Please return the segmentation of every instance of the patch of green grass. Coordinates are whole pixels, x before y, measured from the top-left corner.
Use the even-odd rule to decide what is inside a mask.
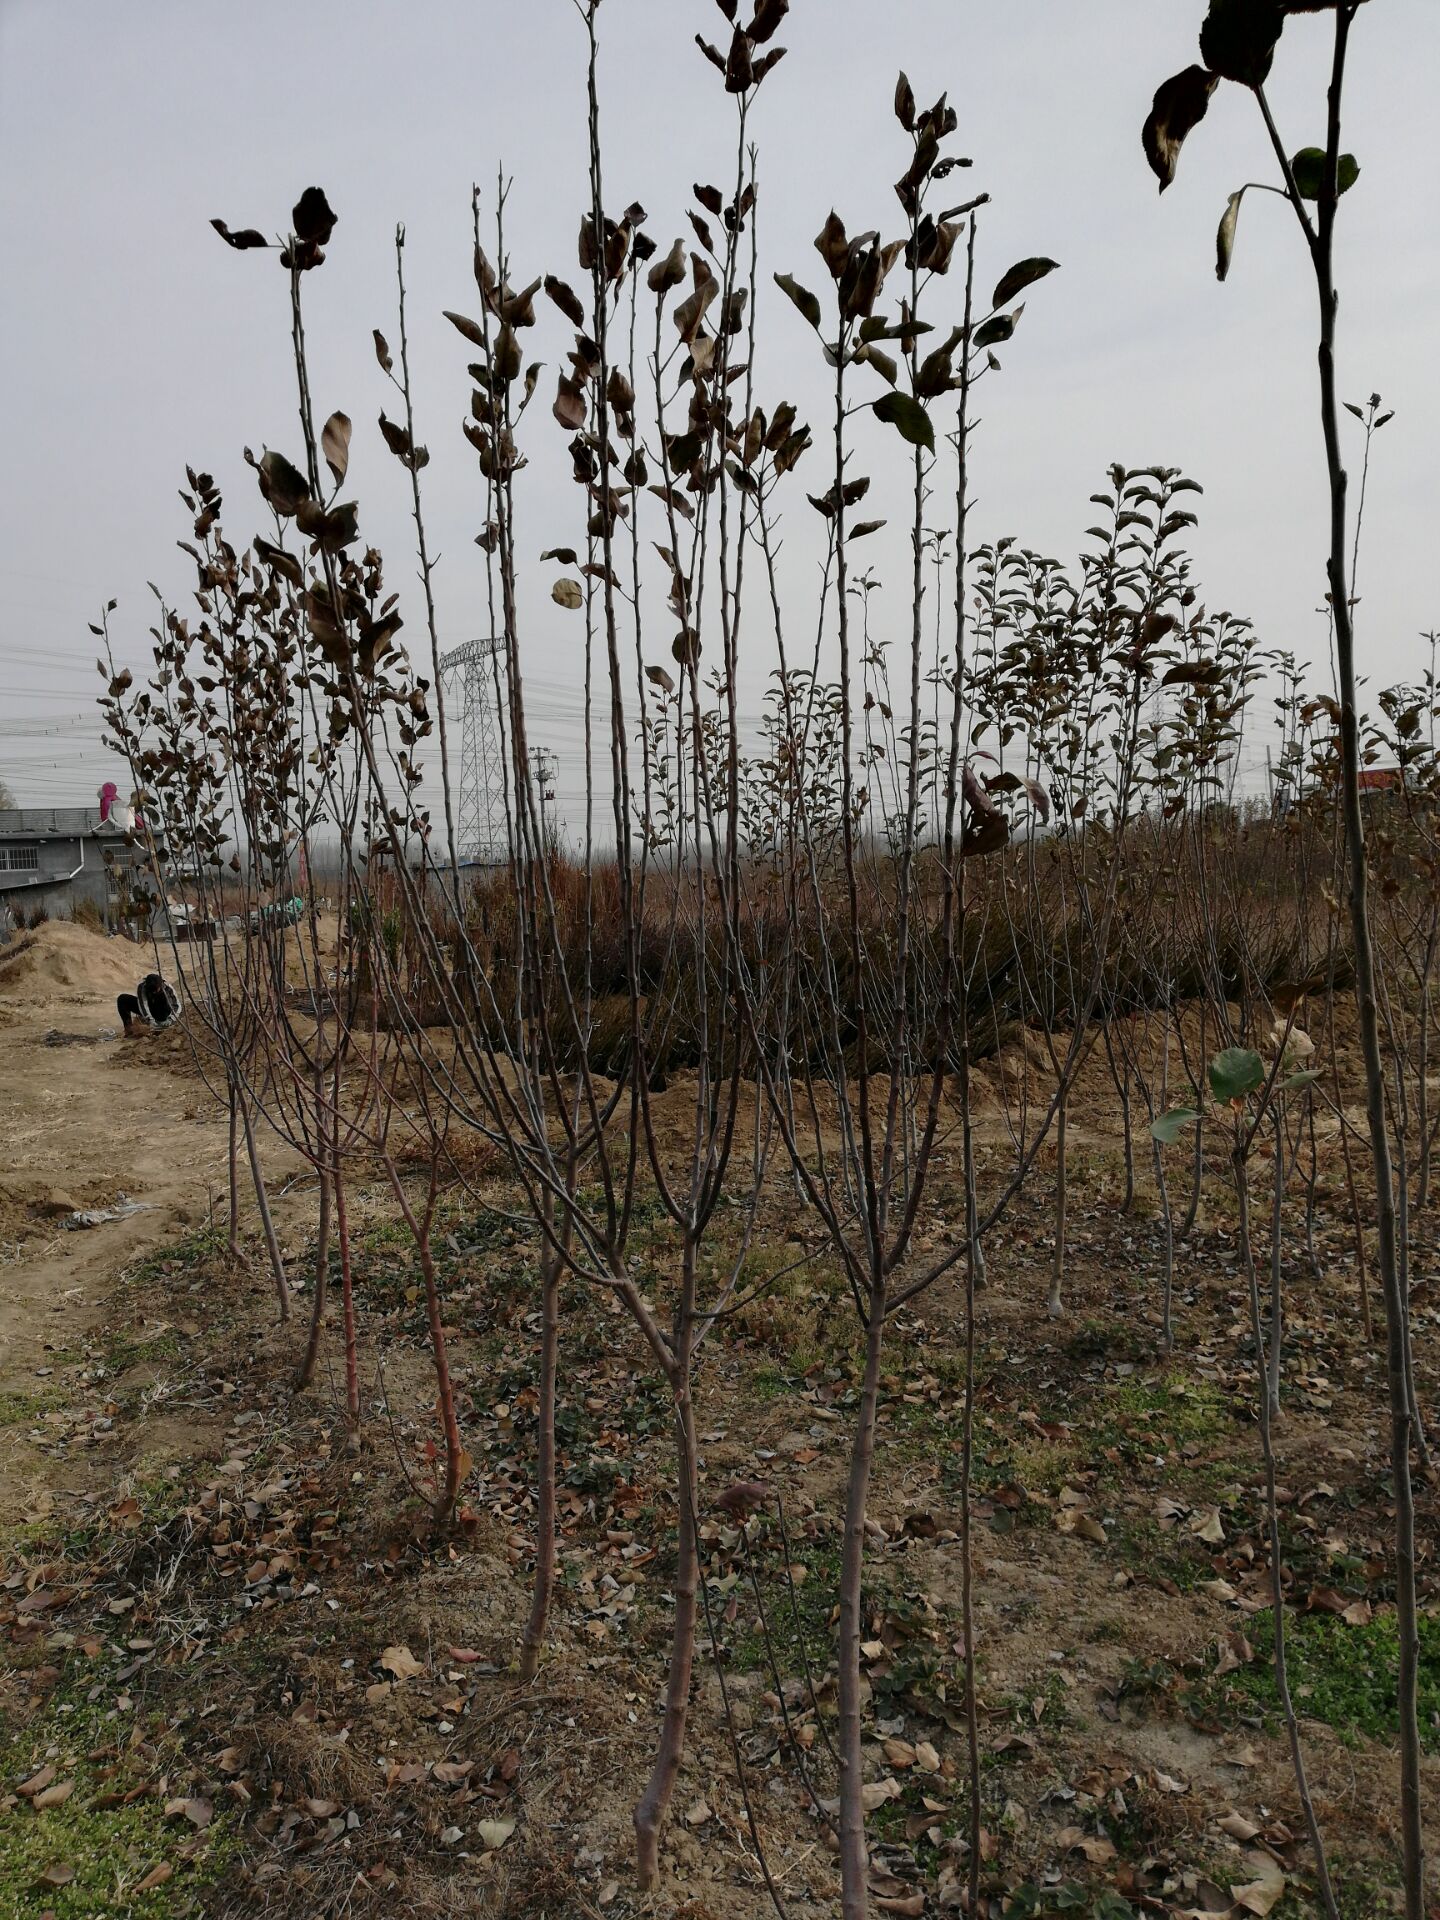
[[[195,1273],[226,1252],[226,1234],[220,1227],[207,1225],[144,1257],[129,1268],[123,1277],[124,1282],[137,1287],[153,1286],[173,1279],[178,1275]]]
[[[840,1574],[840,1551],[829,1543],[792,1542],[794,1559],[806,1567],[805,1580],[792,1586],[787,1579],[779,1552],[766,1554],[756,1549],[755,1565],[769,1631],[768,1652],[748,1572],[742,1566],[736,1590],[739,1595],[739,1613],[730,1641],[730,1664],[742,1672],[769,1671],[771,1659],[782,1678],[804,1676],[807,1668],[817,1683],[835,1659],[835,1632],[831,1618],[837,1602]]]
[[[0,1429],[33,1424],[44,1416],[46,1412],[62,1404],[65,1397],[58,1388],[49,1387],[29,1393],[8,1392],[0,1393]]]
[[[1204,1545],[1187,1534],[1165,1529],[1153,1518],[1126,1518],[1110,1529],[1111,1548],[1120,1562],[1148,1580],[1170,1580],[1181,1593],[1192,1592],[1201,1581],[1215,1578],[1214,1560]]]
[[[749,1377],[749,1386],[756,1397],[765,1400],[776,1400],[786,1397],[795,1390],[795,1382],[791,1375],[775,1365],[765,1363],[755,1369]]]
[[[189,1821],[165,1819],[162,1797],[146,1792],[128,1804],[102,1805],[101,1801],[149,1783],[154,1762],[129,1753],[132,1716],[115,1710],[111,1688],[82,1684],[96,1677],[86,1664],[80,1685],[58,1689],[39,1716],[20,1730],[0,1724],[0,1744],[8,1784],[25,1782],[47,1764],[57,1768],[52,1786],[73,1780],[73,1790],[61,1805],[36,1812],[22,1805],[0,1822],[0,1894],[8,1896],[7,1910],[19,1914],[52,1912],[57,1920],[174,1920],[193,1911],[201,1890],[222,1884],[237,1855],[234,1828],[220,1815],[209,1827],[193,1861],[181,1853],[196,1835]],[[162,1864],[172,1868],[171,1877],[144,1893],[136,1890]],[[54,1870],[71,1874],[58,1885],[41,1877]],[[146,1731],[164,1743],[163,1722]]]
[[[1394,1745],[1396,1727],[1398,1639],[1394,1615],[1381,1615],[1364,1625],[1351,1625],[1334,1615],[1310,1613],[1286,1616],[1287,1673],[1297,1714],[1325,1722],[1347,1740],[1362,1737]],[[1251,1636],[1257,1660],[1227,1677],[1224,1693],[1230,1704],[1249,1702],[1271,1716],[1279,1713],[1273,1665],[1274,1623],[1269,1615],[1257,1616]],[[1422,1746],[1440,1753],[1440,1614],[1420,1618],[1419,1724]]]
[[[1340,1920],[1376,1920],[1377,1916],[1400,1910],[1386,1895],[1393,1895],[1400,1883],[1397,1877],[1374,1864],[1350,1864],[1332,1855],[1329,1860],[1330,1875]],[[1307,1889],[1292,1885],[1272,1911],[1271,1920],[1309,1920],[1320,1909],[1316,1897]]]
[[[1064,1351],[1070,1360],[1079,1363],[1090,1361],[1127,1361],[1140,1362],[1149,1357],[1151,1349],[1141,1332],[1129,1322],[1101,1317],[1086,1317],[1080,1321],[1065,1344]]]
[[[1175,1449],[1214,1445],[1234,1427],[1225,1400],[1216,1388],[1178,1372],[1155,1378],[1132,1377],[1106,1390],[1096,1407],[1095,1435],[1122,1446],[1142,1436],[1147,1444],[1152,1431],[1156,1442]]]
[[[111,1333],[104,1349],[104,1368],[109,1375],[119,1375],[140,1364],[153,1364],[179,1359],[181,1350],[176,1333],[168,1330],[148,1336],[142,1331]]]
[[[1123,1896],[1108,1888],[1090,1888],[1076,1882],[1063,1882],[1056,1886],[1043,1888],[1028,1884],[1015,1888],[1010,1895],[1007,1913],[1013,1920],[1049,1920],[1049,1916],[1082,1916],[1086,1920],[1135,1920],[1136,1910]]]

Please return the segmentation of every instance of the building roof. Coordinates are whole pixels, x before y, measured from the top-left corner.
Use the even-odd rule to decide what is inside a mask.
[[[121,837],[120,830],[110,822],[101,823],[99,808],[78,806],[65,808],[20,808],[0,809],[0,838],[21,837],[28,839],[62,838],[72,839],[99,835]]]

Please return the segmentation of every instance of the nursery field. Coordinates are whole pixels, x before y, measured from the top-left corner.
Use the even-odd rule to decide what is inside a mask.
[[[0,117],[39,115],[16,151],[73,155],[3,211],[45,306],[20,339],[23,468],[6,504],[27,569],[0,567],[6,674],[0,835],[0,1912],[40,1920],[880,1920],[1440,1920],[1440,631],[1433,618],[1433,221],[1414,153],[1433,0],[1194,0],[1164,8],[628,0],[388,10],[290,8],[283,61],[200,20],[180,74],[141,8],[109,54],[102,7],[71,44],[38,8],[5,10],[40,49]]]
[[[690,1731],[654,1894],[635,1890],[630,1809],[656,1740],[673,1606],[675,1486],[670,1398],[627,1314],[561,1289],[557,1590],[546,1654],[533,1681],[517,1677],[533,1569],[538,1244],[502,1168],[471,1167],[438,1198],[435,1261],[467,1463],[454,1527],[437,1539],[434,1387],[416,1248],[384,1177],[356,1177],[350,1218],[363,1424],[347,1445],[334,1327],[313,1386],[295,1391],[300,1332],[278,1326],[253,1221],[225,1248],[225,1112],[194,1076],[182,1039],[103,1040],[116,942],[50,927],[3,998],[4,1323],[0,1474],[4,1497],[1,1886],[13,1912],[69,1916],[348,1913],[749,1916],[772,1910],[760,1861],[789,1913],[835,1912],[834,1624],[848,1444],[864,1350],[839,1274],[787,1178],[768,1179],[745,1255],[749,1275],[783,1277],[718,1326],[695,1368],[702,1604]],[[1174,1350],[1163,1352],[1157,1299],[1162,1227],[1146,1180],[1123,1212],[1123,1152],[1090,1067],[1071,1132],[1065,1314],[1049,1318],[1053,1170],[1043,1163],[990,1245],[977,1311],[971,1514],[983,1873],[995,1913],[1306,1915],[1316,1910],[1285,1730],[1277,1707],[1256,1362],[1225,1162],[1207,1170],[1195,1221],[1175,1252]],[[1334,1139],[1321,1155],[1311,1267],[1294,1201],[1286,1201],[1287,1350],[1275,1442],[1292,1690],[1342,1914],[1385,1914],[1396,1895],[1392,1513],[1380,1348],[1366,1335]],[[877,1912],[963,1912],[966,1756],[959,1495],[965,1327],[958,1289],[940,1283],[894,1321],[880,1391],[864,1589],[865,1787]],[[1434,1486],[1421,1486],[1422,1724],[1429,1813],[1440,1807],[1440,1626]],[[301,1160],[267,1148],[277,1230],[304,1306],[316,1219]],[[1001,1086],[1016,1048],[976,1088],[981,1188],[1001,1158]],[[1440,1304],[1428,1280],[1413,1298],[1417,1386],[1435,1404]],[[664,1217],[642,1200],[636,1259],[659,1272],[674,1255]],[[113,1204],[120,1181],[146,1212],[66,1232],[65,1209]],[[952,1232],[964,1201],[942,1161],[936,1234]],[[683,1129],[693,1090],[679,1083],[658,1098]],[[748,1238],[740,1217],[714,1243],[722,1263]]]

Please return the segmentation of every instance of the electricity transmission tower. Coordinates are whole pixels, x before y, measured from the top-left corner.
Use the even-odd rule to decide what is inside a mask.
[[[459,778],[455,793],[456,854],[462,864],[501,865],[508,857],[505,799],[505,771],[496,696],[496,657],[501,643],[492,636],[473,640],[443,655],[440,664],[451,742],[459,735]]]

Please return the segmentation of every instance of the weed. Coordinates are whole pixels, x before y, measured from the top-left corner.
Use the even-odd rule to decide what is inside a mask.
[[[140,1759],[131,1757],[133,1721],[111,1704],[110,1688],[59,1688],[41,1715],[19,1731],[1,1727],[8,1773],[21,1782],[48,1765],[56,1768],[52,1785],[75,1783],[62,1804],[39,1811],[18,1810],[0,1824],[0,1885],[17,1901],[15,1912],[45,1910],[62,1920],[161,1920],[192,1910],[199,1890],[222,1883],[237,1851],[233,1830],[221,1817],[208,1826],[194,1858],[188,1858],[196,1829],[165,1819],[161,1799],[144,1791],[126,1804],[128,1791],[147,1784]],[[162,1746],[171,1746],[159,1721],[145,1730]],[[172,1873],[142,1892],[143,1883],[164,1866]]]
[[[1361,1737],[1394,1744],[1397,1712],[1396,1678],[1398,1643],[1394,1615],[1380,1615],[1364,1625],[1352,1625],[1330,1614],[1308,1613],[1287,1617],[1287,1662],[1291,1689],[1298,1713],[1330,1726],[1349,1742]],[[1228,1703],[1250,1702],[1269,1714],[1278,1713],[1273,1664],[1273,1622],[1269,1614],[1257,1618],[1252,1636],[1257,1660],[1228,1677]],[[1418,1621],[1420,1646],[1419,1715],[1421,1742],[1429,1751],[1440,1752],[1440,1615],[1431,1614]]]
[[[741,1672],[769,1671],[771,1659],[782,1678],[803,1676],[807,1669],[817,1682],[833,1663],[835,1655],[833,1619],[839,1587],[840,1553],[827,1543],[796,1543],[794,1552],[805,1568],[804,1579],[787,1580],[781,1558],[755,1549],[754,1565],[769,1630],[768,1652],[748,1573],[742,1567],[736,1590],[740,1596],[740,1614],[730,1644],[730,1663]]]
[[[139,1289],[161,1286],[183,1275],[193,1276],[226,1252],[225,1234],[219,1227],[207,1226],[196,1230],[170,1245],[145,1256],[128,1269],[121,1278],[123,1284]]]
[[[0,1428],[5,1428],[35,1424],[49,1411],[63,1404],[65,1396],[56,1388],[49,1387],[30,1393],[0,1392]]]

